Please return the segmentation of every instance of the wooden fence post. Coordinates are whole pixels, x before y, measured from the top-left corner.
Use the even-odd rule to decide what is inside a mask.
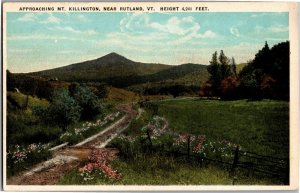
[[[231,170],[230,175],[234,177],[235,175],[235,171],[238,164],[239,156],[239,146],[237,146],[235,150],[235,153],[233,162]]]

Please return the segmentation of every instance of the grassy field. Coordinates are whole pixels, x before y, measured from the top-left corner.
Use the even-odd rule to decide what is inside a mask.
[[[106,100],[109,101],[122,101],[120,102],[124,103],[124,101],[136,101],[140,98],[139,97],[136,93],[122,89],[113,87],[110,87],[108,90],[108,95]]]
[[[232,101],[203,100],[197,99],[190,99],[188,100],[177,100],[161,101],[153,102],[159,106],[158,114],[166,118],[169,122],[171,128],[178,132],[197,134],[202,134],[206,135],[207,139],[216,140],[228,140],[233,143],[241,145],[244,150],[255,152],[264,155],[273,155],[273,156],[286,158],[289,154],[289,102],[268,100],[258,101],[249,101],[244,100]]]
[[[137,159],[131,160],[122,159],[113,161],[112,164],[113,168],[118,170],[121,175],[121,179],[117,180],[111,179],[107,179],[95,176],[95,178],[91,180],[83,180],[77,168],[61,178],[59,184],[63,185],[80,184],[98,184],[105,185],[109,184],[120,185],[212,185],[216,184],[221,185],[232,185],[233,179],[224,168],[220,168],[215,166],[201,167],[199,165],[191,164],[184,162],[179,162],[176,160],[169,157],[154,155],[146,155]],[[243,184],[252,185],[266,185],[279,184],[276,181],[267,179],[258,179],[251,177],[245,177],[239,178],[235,181],[235,185]]]

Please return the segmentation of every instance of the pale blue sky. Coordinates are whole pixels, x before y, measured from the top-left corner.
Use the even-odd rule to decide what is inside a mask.
[[[161,63],[175,65],[186,63],[193,63],[208,64],[214,51],[223,50],[228,57],[234,57],[237,63],[242,63],[254,58],[255,53],[268,41],[270,46],[289,39],[288,22],[288,12],[268,12],[258,13],[254,12],[232,13],[211,12],[191,13],[120,13],[77,13],[21,13],[13,12],[7,14],[7,37],[8,69],[14,72],[24,72],[35,71],[53,68],[87,60],[96,59],[111,52],[115,52],[135,61]]]

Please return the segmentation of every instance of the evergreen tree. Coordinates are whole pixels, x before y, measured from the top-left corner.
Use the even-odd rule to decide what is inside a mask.
[[[245,67],[243,69],[239,74],[240,84],[239,88],[241,96],[248,98],[256,98],[260,97],[282,99],[289,100],[289,58],[290,54],[289,47],[289,41],[276,44],[270,49],[266,41],[263,48],[256,54],[254,59]]]
[[[212,85],[212,89],[215,95],[220,95],[220,89],[221,81],[228,77],[232,75],[232,72],[231,67],[229,64],[230,61],[224,53],[222,49],[220,52],[220,54],[218,58],[217,52],[213,53],[212,58],[210,62],[210,64],[207,69],[210,74],[210,81]]]
[[[221,79],[220,65],[218,61],[217,50],[214,54],[213,52],[212,58],[210,62],[210,64],[207,68],[207,69],[210,74],[210,81],[212,84],[212,88],[214,92],[216,92],[215,94],[217,94],[218,87],[219,87]]]
[[[231,66],[233,75],[237,78],[236,65],[234,57],[232,57],[231,62]]]
[[[219,56],[220,67],[221,75],[221,80],[222,80],[231,75],[232,74],[231,71],[231,67],[229,65],[229,60],[225,54],[224,53],[222,49]]]

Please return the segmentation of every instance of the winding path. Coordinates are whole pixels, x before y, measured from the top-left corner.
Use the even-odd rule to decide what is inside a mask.
[[[106,148],[105,147],[107,144],[125,129],[127,128],[131,121],[135,119],[138,113],[133,109],[133,104],[127,104],[119,105],[117,109],[126,113],[125,116],[106,128],[101,132],[95,135],[90,137],[85,140],[74,146],[67,146],[67,145],[62,148],[54,150],[52,158],[44,162],[38,164],[29,169],[7,179],[7,185],[52,185],[57,184],[60,178],[65,174],[71,170],[79,166],[82,161],[86,160],[93,149],[100,149],[109,152],[111,157],[115,157],[119,150]]]

